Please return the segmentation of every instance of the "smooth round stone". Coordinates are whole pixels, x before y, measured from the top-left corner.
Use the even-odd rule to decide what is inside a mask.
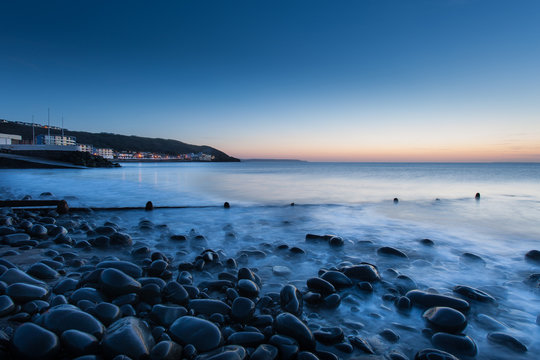
[[[99,291],[93,288],[87,287],[83,287],[73,292],[70,296],[70,303],[77,303],[82,300],[86,300],[91,301],[95,303],[98,303],[106,301],[105,296]]]
[[[81,356],[90,354],[95,353],[99,350],[99,342],[96,337],[84,332],[77,330],[72,329],[64,331],[61,335],[60,340],[64,349],[65,349],[73,356]]]
[[[247,322],[252,318],[255,311],[255,303],[249,299],[244,297],[238,297],[233,300],[231,311],[231,316],[233,320],[239,322],[243,323]]]
[[[446,307],[434,307],[429,309],[424,312],[423,317],[434,330],[452,333],[458,333],[462,331],[467,325],[467,320],[465,316],[460,312],[452,308]]]
[[[10,314],[15,308],[15,304],[14,303],[10,297],[6,295],[1,295],[0,298],[0,317],[3,317]]]
[[[400,338],[398,334],[396,334],[393,330],[389,329],[383,329],[379,334],[381,337],[392,343],[398,342]]]
[[[127,317],[119,320],[110,325],[103,337],[101,344],[104,352],[111,357],[118,355],[125,355],[134,360],[139,360],[148,358],[151,350],[155,342],[149,327],[144,321],[134,317]]]
[[[142,278],[138,278],[137,281],[143,286],[150,284],[157,284],[162,291],[166,285],[166,283],[163,279],[156,277],[144,277]]]
[[[431,341],[434,346],[457,356],[476,356],[477,352],[477,347],[473,340],[469,336],[449,334],[447,333],[438,332],[432,336]]]
[[[444,295],[427,293],[427,292],[419,290],[410,290],[406,295],[411,301],[413,305],[430,308],[439,306],[442,307],[450,307],[462,312],[468,312],[470,307],[469,303],[467,301],[449,296]]]
[[[42,360],[55,359],[60,351],[60,343],[56,334],[33,323],[25,323],[17,328],[13,336],[11,343],[14,355],[18,358],[32,360]]]
[[[485,260],[481,257],[477,255],[472,253],[466,252],[467,253],[463,253],[460,257],[460,261],[465,264],[470,265],[476,265],[485,266],[486,264]]]
[[[313,334],[309,328],[299,319],[291,313],[282,313],[275,318],[274,327],[277,333],[291,337],[296,340],[299,344],[301,348],[306,349],[315,349],[315,339]]]
[[[250,298],[254,298],[258,296],[259,292],[259,288],[255,282],[251,280],[247,279],[241,279],[238,281],[237,288],[240,295],[241,296],[242,296]]]
[[[299,350],[299,346],[297,341],[293,338],[286,336],[277,334],[279,335],[274,335],[269,339],[268,343],[276,347],[280,355],[280,359],[288,360],[293,359]]]
[[[524,353],[528,351],[527,346],[523,344],[523,343],[512,336],[501,332],[492,332],[487,335],[487,337],[490,342],[498,344],[506,347],[516,352]]]
[[[29,235],[25,233],[11,233],[13,234],[8,234],[3,236],[3,243],[11,246],[16,247],[25,245],[33,243],[33,241]]]
[[[55,270],[61,269],[64,266],[62,262],[55,261],[50,259],[43,259],[39,262],[47,265]]]
[[[493,303],[497,300],[490,295],[485,292],[475,288],[468,286],[463,285],[459,285],[454,287],[453,292],[457,293],[470,299],[482,302]]]
[[[64,295],[69,292],[77,289],[78,281],[74,279],[70,278],[65,278],[61,280],[53,287],[53,292],[57,294],[62,294]]]
[[[184,316],[177,319],[171,326],[169,330],[169,334],[173,340],[183,345],[191,344],[200,352],[206,352],[215,349],[221,344],[222,340],[221,333],[218,327],[211,322],[206,320],[190,316]]]
[[[192,310],[197,314],[210,315],[216,313],[222,314],[223,315],[227,315],[231,313],[231,308],[225,303],[219,300],[209,299],[195,299],[190,301],[188,305],[190,310]]]
[[[184,286],[177,282],[173,281],[168,283],[167,283],[163,290],[163,295],[166,300],[175,304],[182,305],[186,306],[188,303],[190,298],[189,294]]]
[[[296,357],[296,360],[319,360],[319,358],[314,354],[310,352],[306,351],[302,351],[298,353]]]
[[[373,282],[380,281],[380,275],[377,269],[374,265],[368,264],[362,264],[358,265],[347,266],[343,268],[343,272],[347,277],[361,281]]]
[[[42,238],[47,236],[48,231],[46,227],[40,224],[37,224],[33,225],[29,232],[31,236],[36,237]]]
[[[129,235],[125,233],[118,232],[111,235],[110,236],[110,242],[111,246],[120,247],[128,247],[133,245],[133,241],[130,235]]]
[[[119,270],[114,268],[109,268],[102,271],[100,278],[100,282],[101,288],[103,292],[111,296],[118,296],[127,294],[132,293],[137,293],[141,288],[141,284],[130,276]]]
[[[353,283],[351,279],[344,274],[340,272],[336,271],[328,271],[323,274],[320,277],[330,283],[337,289],[347,288],[353,286]]]
[[[328,244],[333,247],[340,247],[344,246],[344,241],[341,237],[335,236],[333,236],[328,240]]]
[[[344,338],[344,333],[342,329],[338,327],[324,327],[312,333],[316,340],[322,343],[332,345],[330,344],[335,344],[341,342]]]
[[[326,296],[335,292],[336,291],[333,285],[329,282],[321,278],[311,278],[307,280],[307,286],[309,290],[314,292],[319,293],[324,296]]]
[[[103,334],[105,329],[102,323],[89,314],[72,305],[66,304],[62,304],[49,309],[37,318],[36,323],[58,334],[60,334],[67,330],[73,329],[82,331],[90,334],[100,339]]]
[[[356,348],[368,354],[375,354],[375,353],[372,347],[367,340],[364,339],[360,337],[352,335],[351,334],[348,338],[349,342]]]
[[[241,346],[235,345],[228,345],[225,346],[197,357],[196,360],[242,360],[246,358],[247,353],[245,349]]]
[[[31,266],[27,271],[28,274],[34,277],[39,279],[46,280],[56,279],[59,275],[57,271],[47,265],[43,263],[36,263]]]
[[[428,348],[420,351],[416,354],[414,359],[417,360],[459,360],[458,358],[451,354],[440,350]]]
[[[255,347],[259,345],[264,342],[265,338],[263,334],[259,332],[254,332],[244,331],[242,332],[238,332],[234,333],[227,338],[227,344],[235,345],[239,345],[247,347]]]
[[[260,344],[251,355],[250,360],[274,360],[277,358],[278,354],[278,350],[275,346],[268,344]]]
[[[396,307],[401,311],[406,311],[410,309],[411,307],[411,303],[410,299],[405,296],[400,296],[395,302]]]
[[[142,276],[142,268],[130,262],[126,261],[112,260],[104,261],[97,264],[96,268],[113,268],[119,270],[128,275],[134,278],[138,278]]]
[[[389,256],[401,258],[408,258],[408,256],[403,252],[402,251],[392,247],[382,247],[377,250],[377,254],[383,256]]]
[[[6,293],[14,302],[21,303],[25,303],[34,300],[42,300],[47,298],[49,291],[44,288],[39,286],[22,283],[15,283],[7,287]]]
[[[303,313],[303,303],[302,294],[295,286],[288,284],[283,287],[280,292],[280,301],[281,309],[294,315],[299,316]]]
[[[530,251],[526,253],[525,257],[527,260],[535,262],[540,263],[540,251],[538,250],[530,250]]]
[[[44,282],[33,277],[16,268],[12,267],[13,268],[7,268],[9,269],[0,276],[0,281],[4,282],[9,285],[16,283],[24,283],[32,285],[44,286],[45,284]]]
[[[120,318],[122,314],[119,307],[113,304],[105,302],[101,302],[94,309],[92,313],[106,326],[110,325],[112,323]]]
[[[151,349],[150,356],[150,360],[174,360],[182,358],[183,347],[175,342],[171,341],[161,341]]]
[[[157,304],[154,305],[150,314],[150,318],[157,323],[168,328],[175,320],[187,314],[188,311],[182,306]]]
[[[287,276],[291,274],[291,269],[285,266],[281,266],[277,265],[272,267],[272,271],[274,275],[279,276]]]

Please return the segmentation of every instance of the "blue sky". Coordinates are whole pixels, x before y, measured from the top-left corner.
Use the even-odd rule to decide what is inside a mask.
[[[68,129],[110,132],[176,139],[191,143],[213,145],[236,157],[299,158],[313,160],[378,161],[540,161],[540,2],[535,0],[505,1],[455,0],[394,1],[305,1],[127,1],[5,1],[0,4],[0,49],[0,118],[14,120],[46,122],[47,108],[51,107],[52,123],[59,125],[62,113]]]

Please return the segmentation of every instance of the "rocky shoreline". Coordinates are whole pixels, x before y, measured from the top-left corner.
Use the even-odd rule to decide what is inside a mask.
[[[419,289],[415,280],[390,269],[381,272],[375,263],[345,261],[331,268],[322,268],[301,286],[282,282],[279,291],[267,291],[256,267],[245,266],[247,258],[265,256],[262,250],[245,249],[237,257],[229,257],[220,249],[204,249],[201,253],[178,256],[136,240],[111,219],[96,225],[91,214],[59,214],[53,210],[33,211],[2,209],[0,215],[0,357],[4,359],[181,359],[216,360],[269,359],[326,360],[340,358],[446,360],[474,358],[478,353],[477,344],[466,332],[470,314],[476,307],[493,306],[498,300],[486,292],[469,286],[456,284],[452,295],[439,293],[433,289]],[[350,293],[381,298],[385,310],[408,316],[422,316],[426,326],[422,329],[410,329],[395,323],[368,338],[359,332],[365,325],[351,321],[341,326],[321,326],[317,320],[338,311],[342,302]],[[519,356],[528,352],[528,346],[502,328],[497,328],[495,319],[485,315],[484,321],[492,323],[493,330],[486,336],[489,342]],[[305,254],[302,244],[291,246],[283,244],[274,250],[288,252],[293,258],[290,267],[275,265],[272,272],[278,277],[294,270],[294,257]],[[337,250],[345,245],[339,236],[307,234],[304,241]],[[402,341],[398,332],[402,331],[417,332],[419,337],[430,339],[432,346],[419,348],[413,343],[399,348]],[[194,232],[187,234],[172,234],[166,241],[176,244],[205,241],[204,235]],[[376,249],[379,256],[394,259],[407,259],[407,254],[396,248],[386,246]],[[535,264],[540,261],[540,252],[533,250],[526,254],[526,260]],[[150,220],[142,219],[138,225],[141,230],[157,227]],[[533,274],[527,279],[533,288],[538,289],[540,276]],[[427,248],[433,246],[433,241],[424,238],[420,243]],[[471,253],[467,261],[484,261]],[[357,311],[362,311],[362,304],[357,304]]]

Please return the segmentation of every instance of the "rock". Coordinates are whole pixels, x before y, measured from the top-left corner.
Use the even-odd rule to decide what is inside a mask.
[[[338,307],[341,303],[341,298],[339,294],[335,293],[328,296],[323,299],[323,303],[326,308],[333,309]]]
[[[161,341],[152,348],[150,354],[150,360],[174,360],[181,359],[182,355],[183,347],[175,342],[171,341]]]
[[[368,354],[375,354],[375,353],[372,347],[368,342],[368,341],[360,337],[351,335],[352,336],[348,336],[348,339],[351,344],[356,348]]]
[[[127,234],[118,232],[114,233],[114,234],[110,235],[110,244],[111,246],[120,247],[127,247],[132,246],[133,242],[132,238]],[[132,276],[137,277],[137,276],[132,275]]]
[[[241,346],[235,345],[228,345],[205,354],[199,356],[194,360],[244,360],[247,356],[246,350]]]
[[[224,315],[229,315],[232,309],[225,303],[219,300],[209,299],[195,299],[190,301],[188,305],[190,310],[192,310],[197,314],[209,315],[217,313]]]
[[[368,264],[361,264],[359,265],[347,266],[342,269],[343,273],[349,278],[358,280],[363,281],[373,282],[380,281],[380,275],[377,269],[374,265]]]
[[[309,290],[314,292],[319,293],[324,296],[330,295],[336,291],[333,285],[329,282],[321,278],[311,278],[307,280],[307,286]]]
[[[272,267],[272,271],[274,275],[279,276],[287,276],[291,274],[291,269],[285,266],[279,266],[277,265]]]
[[[87,287],[82,288],[78,289],[71,294],[69,299],[71,303],[77,303],[82,300],[87,300],[97,304],[98,303],[106,301],[105,296],[99,291],[93,288]]]
[[[44,288],[39,286],[22,283],[15,283],[8,286],[6,293],[14,302],[21,303],[25,303],[34,300],[42,300],[47,298],[49,294],[48,290]]]
[[[316,340],[322,343],[330,345],[338,343],[344,340],[344,333],[342,329],[338,327],[324,327],[312,333]]]
[[[259,288],[255,282],[251,280],[245,279],[241,279],[238,281],[237,288],[240,295],[241,296],[242,296],[250,298],[254,298],[258,296],[259,292]]]
[[[477,353],[477,347],[473,340],[469,336],[461,335],[457,335],[439,332],[432,335],[431,341],[434,346],[457,356],[469,356],[474,357]]]
[[[238,297],[233,300],[231,311],[231,318],[235,321],[242,323],[246,323],[252,318],[255,311],[255,303],[249,299],[244,297]]]
[[[344,246],[344,241],[341,237],[335,236],[334,236],[328,240],[329,245],[333,247],[340,247]]]
[[[472,300],[480,301],[481,302],[492,303],[496,302],[495,298],[485,292],[469,286],[461,285],[453,287],[453,291]]]
[[[13,354],[18,358],[32,360],[34,359],[39,360],[56,359],[60,351],[60,343],[58,337],[52,332],[32,323],[25,323],[17,328],[14,334],[11,342]]]
[[[296,340],[299,344],[301,348],[310,350],[315,348],[315,339],[313,334],[309,328],[301,321],[297,317],[290,313],[282,313],[275,318],[274,327],[277,333],[288,336]]]
[[[398,342],[400,338],[398,334],[396,334],[393,330],[389,329],[383,329],[379,334],[381,337],[392,343],[394,343]]]
[[[420,242],[422,245],[429,246],[431,247],[435,245],[435,244],[431,239],[427,239],[428,238],[424,239],[421,239]]]
[[[459,360],[458,358],[453,355],[443,351],[435,349],[431,349],[430,348],[419,351],[416,355],[414,359],[417,360]]]
[[[91,354],[99,352],[99,342],[96,337],[84,332],[77,330],[71,329],[63,332],[60,338],[63,348],[67,350],[71,356],[79,356]]]
[[[325,280],[330,283],[337,289],[347,288],[353,286],[353,283],[351,279],[344,274],[340,272],[336,271],[326,271],[325,273],[320,276],[323,280]]]
[[[265,339],[265,337],[262,333],[253,331],[243,331],[234,333],[227,338],[227,344],[236,345],[240,345],[246,347],[255,347],[263,343]]]
[[[408,256],[403,252],[399,250],[392,247],[382,247],[377,250],[377,254],[381,256],[390,256],[402,258],[408,258]]]
[[[475,254],[467,252],[463,253],[460,257],[460,261],[465,264],[472,265],[476,265],[485,266],[486,264],[485,260],[479,256]]]
[[[281,309],[294,315],[299,316],[303,313],[303,304],[302,295],[300,291],[294,286],[289,284],[283,287],[280,292],[280,299]]]
[[[427,293],[427,292],[419,290],[411,290],[406,295],[411,301],[413,305],[430,308],[439,306],[446,307],[450,307],[465,313],[468,312],[470,307],[468,302],[464,300],[444,295]]]
[[[48,231],[46,227],[40,224],[37,224],[33,225],[29,232],[32,237],[39,238],[46,238],[47,236]]]
[[[122,315],[119,307],[113,304],[105,302],[101,302],[94,309],[92,313],[97,318],[106,326],[107,326],[118,320]]]
[[[296,357],[296,360],[319,360],[319,358],[314,354],[310,352],[306,351],[302,351],[298,353]]]
[[[362,281],[357,283],[357,287],[362,291],[368,293],[372,293],[373,291],[373,287],[370,282],[364,281]]]
[[[166,300],[171,302],[175,304],[186,306],[188,304],[190,297],[184,286],[174,281],[170,281],[172,282],[167,283],[163,290],[163,295]]]
[[[97,264],[96,268],[113,268],[119,270],[128,275],[134,278],[138,278],[142,276],[142,270],[139,266],[127,261],[111,260],[109,261],[104,261]]]
[[[501,332],[492,332],[487,335],[487,337],[490,342],[498,344],[506,347],[516,352],[524,353],[528,351],[527,347],[521,342],[512,336]]]
[[[540,251],[538,250],[530,250],[530,251],[526,253],[525,258],[530,261],[540,263]]]
[[[35,263],[37,264],[33,264],[27,271],[27,274],[39,279],[46,280],[56,279],[59,275],[57,271],[47,265],[43,263]]]
[[[100,277],[100,283],[102,291],[106,294],[110,296],[118,296],[127,294],[132,293],[137,293],[141,288],[141,284],[135,280],[130,276],[119,270],[114,268],[108,268],[103,270]]]
[[[428,323],[435,331],[440,331],[452,333],[460,333],[467,325],[467,320],[464,315],[460,312],[452,308],[446,307],[434,307],[429,309],[424,312],[423,317]]]
[[[177,319],[171,326],[169,330],[169,334],[173,340],[183,345],[191,344],[200,352],[206,352],[217,348],[222,342],[221,332],[217,326],[206,320],[190,316],[184,316]]]
[[[278,356],[278,350],[275,346],[267,344],[260,344],[251,355],[250,360],[275,360]]]
[[[299,350],[298,344],[296,340],[290,337],[281,335],[273,335],[269,340],[269,344],[274,346],[278,349],[279,355],[279,359],[290,360],[294,359]]]
[[[154,305],[150,314],[150,318],[157,323],[168,328],[175,320],[187,314],[188,313],[187,309],[181,306],[172,305],[168,306],[168,305],[157,304]]]
[[[139,319],[134,317],[125,317],[112,324],[107,330],[103,337],[102,344],[102,348],[105,353],[112,357],[118,355],[125,355],[134,360],[145,359],[149,357],[151,350],[155,343],[151,333],[150,329],[146,323]]]
[[[23,283],[33,285],[41,286],[45,286],[45,283],[31,276],[16,268],[7,268],[9,269],[0,276],[0,281],[4,282],[9,285],[16,283]]]
[[[73,329],[88,333],[99,339],[101,339],[105,329],[102,323],[89,314],[72,305],[66,304],[62,304],[51,308],[38,317],[35,322],[39,325],[59,335],[68,330]]]
[[[1,295],[0,298],[0,317],[3,317],[8,315],[15,309],[15,305],[11,298],[9,296],[5,295]]]
[[[307,233],[305,238],[306,242],[310,242],[308,241],[315,242],[327,242],[335,235],[319,235]]]

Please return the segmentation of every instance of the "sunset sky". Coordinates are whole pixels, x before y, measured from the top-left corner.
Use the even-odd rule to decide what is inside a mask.
[[[540,0],[501,1],[483,0],[241,1],[18,1],[0,2],[0,117],[10,120],[47,123],[47,107],[51,107],[51,124],[60,126],[62,113],[68,129],[179,139],[187,143],[211,145],[239,158],[296,158],[317,161],[540,161]]]

